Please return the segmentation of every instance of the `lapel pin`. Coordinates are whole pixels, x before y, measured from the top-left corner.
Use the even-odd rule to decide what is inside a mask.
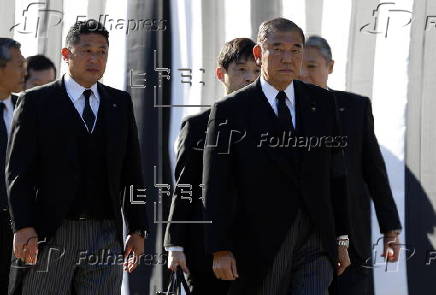
[[[341,108],[340,106],[339,111],[343,112],[345,110],[342,106]]]
[[[316,107],[313,106],[311,109],[312,111],[316,111]]]
[[[117,106],[117,104],[113,104],[113,107],[116,108]]]

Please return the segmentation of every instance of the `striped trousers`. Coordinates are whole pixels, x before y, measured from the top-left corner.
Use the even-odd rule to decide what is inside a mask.
[[[122,271],[123,255],[122,246],[119,241],[114,221],[110,220],[65,220],[50,240],[39,245],[38,262],[28,270],[23,280],[22,295],[57,294],[98,295],[121,294]]]
[[[333,277],[333,269],[326,252],[323,249],[320,236],[318,232],[314,230],[308,219],[301,210],[297,214],[295,219],[282,244],[275,258],[271,268],[256,295],[328,295],[328,289]]]

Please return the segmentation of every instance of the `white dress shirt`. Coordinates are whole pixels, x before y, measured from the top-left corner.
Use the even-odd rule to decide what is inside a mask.
[[[85,98],[83,92],[87,89],[93,90],[89,100],[91,109],[95,116],[94,126],[90,132],[94,130],[97,119],[98,111],[100,103],[100,97],[97,88],[97,82],[89,88],[86,88],[77,83],[69,74],[65,74],[64,79],[66,90],[69,97],[73,103],[81,118],[86,128],[87,128],[82,116],[85,106]]]
[[[277,96],[279,92],[280,91],[276,89],[265,80],[261,74],[260,81],[262,90],[272,108],[273,108],[275,114],[278,115],[276,95]],[[290,111],[292,116],[292,122],[295,129],[295,125],[296,127],[295,120],[296,116],[295,115],[295,94],[293,80],[290,85],[288,85],[286,89],[283,91],[285,92],[287,97],[286,102],[286,104]]]
[[[13,116],[14,108],[11,97],[10,95],[9,97],[3,100],[0,100],[0,102],[4,104],[5,106],[3,113],[3,119],[5,123],[6,129],[7,127],[8,136],[10,135],[12,122]]]

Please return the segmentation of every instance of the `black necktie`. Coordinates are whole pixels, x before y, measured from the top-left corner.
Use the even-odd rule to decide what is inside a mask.
[[[294,128],[292,121],[292,115],[287,105],[286,104],[286,99],[287,97],[285,92],[280,90],[276,97],[277,101],[277,115],[279,120],[284,128],[289,129],[293,132],[295,131]]]
[[[89,99],[92,93],[92,90],[88,89],[86,89],[83,93],[83,94],[85,98],[85,105],[82,116],[83,120],[84,120],[90,134],[92,131],[92,129],[94,125],[95,117],[95,116],[90,106],[90,104]]]

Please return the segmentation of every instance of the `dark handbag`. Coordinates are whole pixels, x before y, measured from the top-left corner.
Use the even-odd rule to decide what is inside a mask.
[[[9,283],[8,294],[11,295],[18,295],[22,294],[22,287],[23,281],[28,271],[31,267],[30,265],[25,264],[22,260],[17,258],[14,255],[12,258],[9,276]]]
[[[190,289],[189,288],[182,270],[179,266],[175,271],[171,273],[170,281],[166,292],[156,292],[156,295],[181,295],[182,287],[185,291],[185,295],[191,295]]]

